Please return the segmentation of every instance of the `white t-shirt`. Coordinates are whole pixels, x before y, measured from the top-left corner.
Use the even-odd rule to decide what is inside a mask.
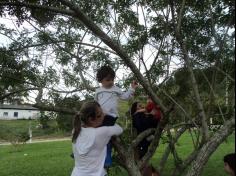
[[[118,100],[120,99],[125,100],[129,100],[133,95],[135,91],[134,89],[130,88],[127,92],[123,92],[121,89],[116,86],[111,87],[113,88],[108,89],[101,87],[96,90],[95,99],[100,105],[102,107],[103,111],[106,115],[109,115],[115,118],[119,116],[118,113]]]
[[[75,143],[72,146],[75,159],[75,166],[71,175],[72,176],[102,176],[106,175],[106,172],[104,168],[106,154],[107,152],[107,145],[113,135],[120,135],[123,131],[123,130],[119,125],[115,125],[115,126],[108,127],[90,128],[82,128],[81,132]]]

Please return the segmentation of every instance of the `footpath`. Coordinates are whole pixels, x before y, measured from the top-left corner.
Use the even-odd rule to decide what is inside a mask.
[[[26,144],[40,143],[49,142],[55,142],[64,141],[68,141],[72,139],[70,137],[67,137],[63,138],[58,138],[44,139],[34,139],[36,140],[32,139],[32,141],[27,141]],[[0,140],[0,146],[12,145],[10,144],[12,143],[6,142],[1,142]]]

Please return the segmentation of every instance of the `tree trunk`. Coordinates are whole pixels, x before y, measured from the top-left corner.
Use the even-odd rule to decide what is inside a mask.
[[[203,138],[202,139],[202,143],[205,143],[209,138],[209,132],[206,114],[205,111],[201,98],[197,81],[194,73],[193,64],[188,54],[188,50],[187,47],[186,42],[183,37],[181,33],[181,24],[183,16],[183,11],[185,4],[185,0],[183,0],[180,13],[179,12],[178,23],[176,24],[174,23],[176,41],[179,43],[180,47],[181,50],[183,54],[183,58],[187,67],[192,85],[193,91],[196,101],[197,106],[199,111],[199,116],[201,117],[202,127]],[[171,7],[173,22],[174,20],[175,22],[174,0],[171,0]]]
[[[200,151],[199,154],[196,159],[192,164],[190,168],[190,169],[186,175],[187,176],[200,176],[204,168],[210,157],[216,150],[220,145],[229,135],[233,133],[235,124],[235,117],[233,117],[233,118],[227,121],[221,129],[210,138],[208,142],[204,145],[203,146]]]
[[[127,160],[126,168],[128,172],[129,176],[142,176],[142,175],[139,169],[137,164],[135,163],[134,159],[130,159],[132,160]]]

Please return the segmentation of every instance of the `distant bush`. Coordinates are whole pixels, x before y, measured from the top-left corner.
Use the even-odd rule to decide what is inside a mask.
[[[26,129],[22,131],[20,131],[16,129],[7,127],[8,126],[1,126],[0,133],[0,140],[2,140],[11,143],[13,147],[14,151],[20,151],[22,150],[24,145],[30,138],[28,131],[28,129]]]
[[[64,131],[69,132],[72,130],[73,126],[72,124],[73,120],[73,115],[70,115],[59,113],[56,120],[58,125],[58,127],[59,129]]]
[[[71,97],[65,97],[67,98],[57,97],[57,99],[55,101],[55,105],[58,107],[62,107],[64,108],[71,109],[79,111],[83,102],[79,99],[81,98],[75,95],[74,95]],[[60,130],[68,132],[72,131],[72,123],[74,115],[71,115],[63,113],[57,113],[56,118],[57,123]]]
[[[50,121],[50,117],[44,112],[41,112],[41,117],[40,115],[39,121],[41,125],[42,129],[46,129],[49,128],[48,122]]]

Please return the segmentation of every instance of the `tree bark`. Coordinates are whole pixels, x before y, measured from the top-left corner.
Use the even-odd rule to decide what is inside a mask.
[[[235,125],[235,115],[233,118],[227,121],[226,122],[222,128],[212,136],[206,144],[201,148],[197,157],[193,163],[192,164],[186,176],[199,176],[201,175],[205,165],[208,161],[210,157],[216,150],[225,139],[231,134],[232,134],[235,129],[234,127]]]
[[[26,92],[34,90],[38,90],[40,88],[26,88],[28,89],[24,89],[16,90],[14,91],[1,96],[0,95],[0,100],[4,100],[4,99],[9,97],[15,94],[19,93]]]
[[[129,147],[129,149],[125,149],[123,144],[122,144],[120,139],[118,137],[114,137],[112,141],[114,146],[115,146],[116,150],[118,153],[121,161],[119,161],[121,164],[127,171],[129,175],[130,176],[142,176],[141,173],[141,172],[135,160],[135,154],[132,146]]]
[[[21,2],[0,2],[0,6],[13,6],[24,7],[34,9],[46,10],[59,14],[70,15],[68,16],[74,15],[74,12],[72,10],[60,9],[55,7],[49,6],[45,6],[38,4],[33,3]]]
[[[32,106],[41,110],[41,111],[45,111],[58,112],[68,114],[75,115],[78,111],[72,109],[60,107],[56,107],[52,105],[45,105],[41,103],[38,104],[36,104]]]
[[[162,173],[164,169],[166,163],[168,159],[171,152],[171,145],[175,145],[176,143],[182,135],[183,134],[184,134],[187,129],[187,124],[186,126],[180,129],[176,135],[176,136],[171,143],[170,142],[166,149],[160,162],[160,173]]]

